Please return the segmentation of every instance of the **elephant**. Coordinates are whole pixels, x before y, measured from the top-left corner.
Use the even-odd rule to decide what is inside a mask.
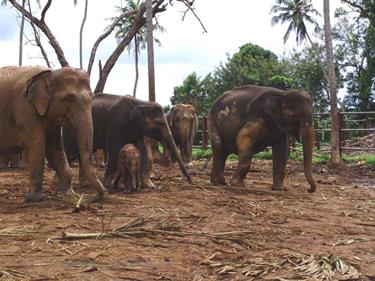
[[[117,189],[118,185],[118,181],[119,182],[121,178],[125,187],[124,191],[127,193],[137,190],[140,186],[141,182],[141,176],[140,172],[141,162],[141,155],[139,149],[133,144],[125,144],[121,149],[118,158],[118,166],[113,186],[114,189]]]
[[[71,190],[70,187],[72,176],[63,147],[61,139],[61,127],[69,127],[77,137],[81,159],[82,167],[86,174],[90,185],[96,189],[100,195],[104,195],[106,191],[102,184],[98,179],[91,163],[92,140],[93,132],[91,111],[93,94],[91,90],[87,73],[81,70],[65,67],[55,70],[43,67],[37,66],[33,67],[4,67],[0,69],[0,155],[16,154],[25,151],[25,158],[28,164],[27,168],[29,176],[29,188],[25,200],[29,202],[41,201],[44,197],[42,187],[44,171],[45,157],[52,168],[56,170],[58,181],[55,187],[57,191],[66,193]]]
[[[196,134],[198,126],[198,118],[195,110],[193,106],[189,104],[176,104],[166,115],[166,117],[172,133],[175,142],[180,151],[182,158],[187,165],[192,161],[192,149],[194,138]],[[169,159],[167,149],[164,147],[165,158]],[[175,160],[172,158],[173,162]]]
[[[213,164],[211,174],[211,183],[216,184],[225,184],[224,172],[226,157],[232,153],[239,155],[238,166],[230,182],[232,186],[243,186],[245,178],[249,170],[253,155],[263,150],[268,146],[272,146],[273,164],[273,189],[278,190],[284,189],[283,184],[288,153],[288,134],[302,139],[305,176],[310,186],[308,191],[313,193],[316,189],[316,185],[312,176],[312,153],[314,138],[312,99],[306,91],[292,90],[286,91],[273,88],[250,85],[246,85],[226,92],[216,99],[209,112],[208,119],[208,130],[212,148],[213,158]]]
[[[141,172],[142,184],[153,189],[154,185],[150,179],[150,172],[148,162],[147,146],[145,142],[145,137],[153,138],[163,143],[165,143],[177,160],[181,170],[185,177],[191,182],[191,178],[182,160],[172,136],[161,106],[157,103],[142,101],[129,96],[123,96],[110,94],[98,93],[94,95],[92,113],[94,128],[94,133],[93,144],[94,152],[98,149],[105,149],[107,156],[104,185],[112,189],[114,176],[116,172],[118,163],[118,155],[123,145],[127,143],[134,143],[140,151],[141,155]],[[72,137],[72,133],[68,130],[64,130],[63,135],[65,148],[70,162],[78,157],[76,146]]]

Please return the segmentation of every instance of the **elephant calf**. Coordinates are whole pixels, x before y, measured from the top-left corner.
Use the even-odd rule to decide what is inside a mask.
[[[139,149],[135,145],[131,144],[125,144],[121,149],[119,153],[118,160],[118,166],[116,174],[113,185],[113,189],[117,189],[121,178],[125,187],[125,192],[130,192],[134,191],[140,187],[141,183],[141,155]]]

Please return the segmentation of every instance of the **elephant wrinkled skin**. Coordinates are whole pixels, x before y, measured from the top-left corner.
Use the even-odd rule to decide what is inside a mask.
[[[213,165],[211,175],[211,182],[215,184],[225,184],[224,173],[225,162],[228,155],[235,152],[239,157],[239,163],[231,181],[231,185],[242,185],[249,169],[253,155],[263,150],[268,146],[272,146],[273,164],[273,189],[283,189],[283,184],[288,153],[288,145],[287,136],[291,135],[302,139],[304,160],[304,173],[310,185],[309,193],[315,191],[316,185],[312,177],[312,152],[314,139],[312,101],[308,93],[296,90],[284,91],[273,88],[248,85],[234,89],[223,94],[213,104],[208,117],[208,127],[213,153]]]
[[[98,179],[90,162],[90,155],[92,147],[92,138],[93,134],[91,113],[92,95],[87,74],[81,70],[66,67],[55,70],[42,67],[5,67],[0,69],[0,155],[6,155],[18,153],[25,151],[25,157],[28,163],[27,167],[30,181],[29,189],[25,201],[40,201],[44,198],[42,187],[45,157],[56,171],[58,177],[57,190],[64,192],[69,190],[72,176],[61,141],[61,126],[71,127],[78,140],[84,170],[90,183],[102,196],[106,191]]]

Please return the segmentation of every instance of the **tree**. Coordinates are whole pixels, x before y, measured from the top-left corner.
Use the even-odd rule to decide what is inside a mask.
[[[296,31],[296,39],[298,45],[307,38],[311,45],[314,45],[307,30],[306,23],[307,22],[314,25],[315,31],[319,30],[319,26],[317,22],[313,16],[320,16],[320,13],[312,7],[311,0],[276,0],[276,4],[271,8],[271,12],[277,15],[273,16],[271,21],[272,25],[281,24],[289,22],[288,28],[284,36],[284,43],[287,41],[292,31]]]
[[[139,77],[139,55],[141,49],[145,49],[146,45],[146,28],[144,25],[135,35],[132,41],[128,44],[127,50],[134,53],[135,65],[135,79],[133,91],[133,96],[136,97],[136,94]],[[121,20],[116,27],[116,31],[115,36],[119,42],[127,32],[134,22],[135,19],[134,16],[130,16]],[[140,0],[125,0],[125,7],[118,7],[118,9],[122,14],[126,10],[134,10],[138,9],[140,4]],[[158,31],[164,32],[164,28],[157,22],[153,24],[153,30]],[[154,37],[154,41],[160,46],[160,40]]]
[[[343,164],[340,155],[340,133],[339,118],[339,114],[337,106],[337,97],[336,78],[334,61],[332,41],[332,32],[331,28],[330,19],[329,0],[323,0],[324,22],[324,27],[325,43],[327,59],[328,80],[330,96],[331,112],[331,154],[330,165],[333,167],[338,167]]]
[[[342,8],[336,12],[336,16],[340,19],[334,29],[334,39],[339,43],[335,53],[341,58],[341,66],[344,70],[346,75],[345,80],[347,84],[348,94],[344,100],[344,105],[347,110],[358,111],[371,111],[375,110],[375,30],[375,16],[373,12],[375,8],[375,0],[359,0],[355,1],[344,1],[348,6],[348,10]]]
[[[131,15],[135,15],[135,22],[113,51],[106,61],[99,76],[99,79],[93,92],[101,92],[103,91],[108,77],[113,67],[124,50],[138,31],[146,22],[145,16],[146,8],[143,2],[137,10],[127,11],[114,20],[113,24],[101,35],[98,38],[94,44],[90,55],[88,67],[88,71],[89,75],[91,72],[97,49],[99,45],[114,29],[117,23],[122,19]],[[48,0],[42,10],[40,18],[35,17],[32,13],[20,5],[17,0],[3,0],[2,3],[9,2],[13,7],[33,24],[35,28],[34,30],[39,29],[47,38],[49,43],[54,50],[58,60],[61,66],[69,66],[69,64],[65,57],[65,55],[57,39],[54,35],[45,21],[45,16],[52,3],[52,0]],[[148,3],[151,3],[150,11],[149,15],[154,16],[158,13],[166,11],[166,7],[172,4],[173,0],[155,0]],[[190,10],[199,19],[191,8],[194,2],[195,1],[183,0],[174,0],[177,2],[181,3],[187,7],[187,11]]]
[[[83,56],[82,52],[83,46],[83,30],[87,17],[88,4],[88,0],[85,0],[84,16],[83,17],[80,29],[79,44],[79,50],[80,66],[81,70],[83,67]],[[78,2],[75,0],[75,4]]]
[[[154,102],[155,102],[155,81],[154,60],[154,53],[153,40],[154,42],[153,33],[153,28],[152,19],[153,15],[152,6],[152,0],[146,0],[146,26],[147,30],[146,35],[147,45],[148,61],[148,65],[149,97],[149,101]]]
[[[22,66],[23,52],[23,44],[24,30],[24,26],[25,18],[22,14],[21,21],[20,29],[19,40],[19,66]],[[22,0],[22,6],[24,9],[26,0]]]

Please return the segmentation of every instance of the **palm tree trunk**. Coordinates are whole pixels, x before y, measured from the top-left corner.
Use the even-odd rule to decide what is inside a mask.
[[[19,43],[19,66],[22,66],[23,52],[23,45],[24,27],[25,17],[22,13],[21,25],[20,26]],[[26,0],[23,0],[22,3],[22,8],[25,8],[25,4]]]
[[[326,49],[327,59],[327,63],[329,88],[331,105],[331,158],[330,162],[333,167],[337,167],[341,161],[339,149],[340,147],[340,140],[339,136],[340,132],[339,121],[339,114],[337,106],[337,99],[336,78],[334,64],[333,50],[332,41],[332,33],[330,21],[329,0],[324,0],[323,4],[324,18],[324,29]]]
[[[152,0],[146,0],[146,18],[147,36],[147,40],[148,62],[148,69],[149,91],[149,101],[154,102],[155,102],[155,81],[154,60],[153,35],[153,29],[152,20],[153,16],[152,7]]]
[[[84,16],[81,25],[80,29],[79,48],[80,67],[82,70],[83,66],[83,60],[82,55],[83,57],[82,50],[83,32],[83,27],[84,29],[85,22],[87,18],[88,0],[86,0],[85,3]]]
[[[134,53],[135,59],[135,79],[133,91],[133,97],[136,97],[137,86],[139,77],[138,57],[139,51],[139,41],[138,43],[137,33],[134,37],[134,49],[135,55]]]

